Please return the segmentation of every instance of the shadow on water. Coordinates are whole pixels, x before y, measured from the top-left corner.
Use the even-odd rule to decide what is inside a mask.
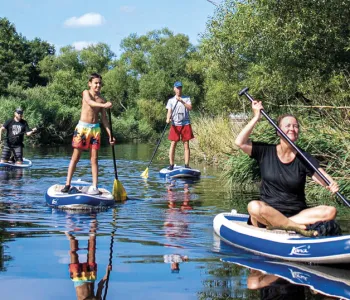
[[[144,145],[117,145],[117,163],[119,179],[131,199],[122,204],[117,204],[115,208],[95,213],[62,211],[45,206],[44,194],[49,186],[59,183],[64,183],[71,154],[71,148],[26,149],[26,155],[34,163],[30,169],[19,172],[0,172],[0,287],[3,299],[80,299],[84,294],[104,299],[260,299],[259,291],[250,289],[247,284],[248,272],[243,266],[220,262],[220,258],[256,259],[257,257],[224,244],[213,234],[212,222],[215,215],[233,208],[245,213],[248,201],[257,198],[252,194],[234,192],[228,195],[222,184],[218,171],[213,168],[202,166],[193,166],[202,171],[201,180],[167,180],[159,177],[159,171],[167,163],[155,161],[149,169],[149,178],[145,180],[139,176],[146,167],[153,150]],[[114,182],[114,175],[111,148],[101,148],[99,163],[99,186],[111,190]],[[88,153],[84,153],[73,178],[91,182],[91,171]]]

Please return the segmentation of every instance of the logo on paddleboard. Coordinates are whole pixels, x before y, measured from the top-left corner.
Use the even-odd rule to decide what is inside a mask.
[[[57,200],[55,199],[52,200],[52,205],[56,205],[57,204]]]
[[[303,246],[293,247],[290,253],[289,254],[289,255],[306,256],[310,255],[309,251],[310,247],[311,246],[301,245]]]
[[[290,268],[289,269],[289,270],[291,274],[292,278],[297,280],[301,283],[304,283],[308,281],[310,277],[310,275],[309,275],[305,273],[305,274],[302,272],[296,271]]]

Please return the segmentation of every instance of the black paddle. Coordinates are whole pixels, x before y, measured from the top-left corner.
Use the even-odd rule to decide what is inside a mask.
[[[115,177],[114,183],[113,185],[112,194],[114,198],[114,200],[119,201],[123,201],[127,200],[127,194],[121,182],[119,181],[118,176],[117,168],[116,163],[115,153],[114,144],[110,146],[112,147],[113,162]],[[111,137],[113,138],[112,124],[111,110],[110,109],[106,110],[108,111],[109,120],[110,130]]]
[[[112,266],[113,250],[114,238],[117,227],[116,226],[116,216],[117,216],[116,212],[116,208],[114,208],[113,213],[113,222],[111,223],[112,227],[111,237],[110,246],[110,251],[109,260],[106,279],[105,293],[104,294],[103,300],[106,300],[108,290],[108,286],[110,277],[110,273],[112,268]]]
[[[283,137],[298,153],[321,178],[328,186],[330,185],[330,181],[315,167],[312,163],[302,152],[289,138],[274,122],[262,108],[261,112],[262,114],[269,122]],[[248,93],[249,88],[247,87],[245,88],[239,92],[239,96],[245,95],[252,103],[254,101],[253,97]],[[350,207],[350,203],[348,201],[340,192],[336,192],[336,195],[349,207]]]
[[[163,137],[168,125],[168,123],[167,122],[164,128],[161,136],[153,153],[150,161],[147,167],[143,173],[142,172],[141,177],[148,178],[148,172],[149,166],[150,166],[157,151],[163,138]],[[178,102],[179,101],[177,101],[172,112],[170,120],[172,121],[173,115]]]

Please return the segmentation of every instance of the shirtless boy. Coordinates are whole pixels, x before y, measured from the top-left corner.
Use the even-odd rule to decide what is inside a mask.
[[[99,122],[99,116],[100,114],[102,123],[105,128],[108,135],[110,144],[114,145],[114,139],[111,135],[109,124],[106,115],[106,109],[112,108],[112,103],[105,100],[100,94],[102,83],[102,76],[96,73],[91,74],[88,82],[89,90],[84,90],[83,94],[81,115],[80,120],[74,131],[72,143],[72,147],[74,148],[68,171],[65,187],[61,191],[64,193],[69,193],[71,182],[76,166],[80,159],[82,151],[90,150],[90,155],[93,181],[88,190],[88,194],[99,194],[99,191],[97,187],[98,181],[98,151],[100,147],[101,130]]]

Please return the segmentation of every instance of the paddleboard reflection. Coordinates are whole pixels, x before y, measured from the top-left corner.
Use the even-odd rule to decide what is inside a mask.
[[[263,258],[259,259],[253,259],[238,257],[232,257],[230,258],[223,258],[221,261],[230,263],[247,268],[247,285],[248,289],[256,290],[260,290],[261,299],[307,299],[307,293],[316,294],[320,294],[331,297],[337,297],[329,299],[350,299],[350,271],[348,265],[326,266],[287,262],[268,260]]]

